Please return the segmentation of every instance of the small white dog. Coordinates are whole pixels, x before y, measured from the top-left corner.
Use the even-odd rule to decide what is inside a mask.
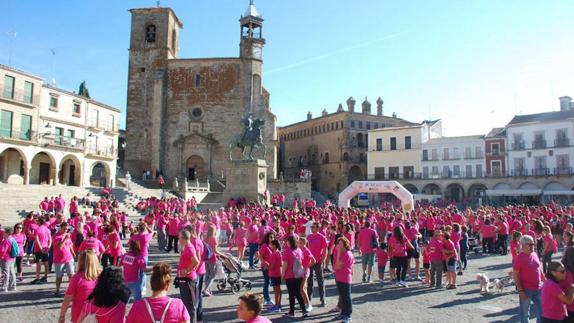
[[[480,293],[482,294],[489,293],[490,289],[490,280],[487,275],[483,273],[480,273],[476,275],[476,279],[479,281],[480,285]]]

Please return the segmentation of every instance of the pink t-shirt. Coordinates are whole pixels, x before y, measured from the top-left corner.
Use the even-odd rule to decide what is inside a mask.
[[[169,301],[169,296],[165,296],[161,297],[150,297],[146,298],[154,316],[153,321],[143,300],[136,301],[133,305],[127,317],[126,323],[152,323],[160,320]],[[191,320],[190,319],[189,313],[181,300],[177,298],[173,298],[168,309],[163,323],[179,323]]]
[[[147,232],[143,232],[145,233],[138,233],[131,236],[130,240],[137,240],[140,246],[141,254],[144,257],[148,256],[148,253],[149,243],[152,237],[152,234]]]
[[[83,272],[78,272],[71,278],[66,294],[68,296],[73,296],[71,315],[72,322],[77,322],[79,316],[82,310],[82,307],[87,298],[92,292],[96,285],[96,280],[90,281],[86,280]]]
[[[457,256],[454,243],[450,239],[443,242],[443,246],[444,250],[453,251],[454,251],[454,254],[451,254],[447,259],[446,255],[444,258],[445,260],[452,259],[457,260]]]
[[[309,246],[308,247],[311,252],[316,260],[318,261],[324,258],[328,245],[325,236],[319,233],[313,233],[306,237],[307,238]]]
[[[247,243],[246,238],[246,234],[247,230],[244,228],[239,227],[234,230],[234,241],[237,246],[245,246]]]
[[[339,269],[335,271],[335,279],[337,282],[348,283],[350,284],[352,281],[352,269],[354,262],[354,258],[351,251],[345,251],[341,253],[336,252],[337,256],[336,257],[336,266],[341,263],[344,265]]]
[[[282,257],[282,256],[281,252],[277,251],[273,252],[272,252],[269,258],[269,276],[274,278],[278,278],[281,277]]]
[[[120,301],[116,306],[109,308],[103,307],[99,307],[95,305],[90,302],[86,301],[82,309],[82,314],[87,315],[94,313],[96,314],[96,318],[98,323],[124,323],[125,319],[126,304]]]
[[[178,277],[181,277],[179,273],[181,270],[186,269],[186,270],[190,268],[192,258],[197,256],[197,253],[194,246],[190,243],[188,243],[188,244],[184,246],[179,259],[178,268]],[[191,270],[186,276],[183,277],[189,278],[194,280],[197,279],[197,269],[193,269],[195,270]]]
[[[139,275],[141,271],[145,270],[146,266],[145,259],[140,255],[137,256],[130,252],[128,252],[123,256],[122,263],[124,279],[126,283],[139,282]]]
[[[251,320],[247,320],[246,323],[271,323],[271,321],[265,317],[263,316],[258,316]]]
[[[253,224],[248,227],[247,234],[248,237],[247,242],[251,244],[258,244],[259,242],[259,231],[260,229],[258,225]]]
[[[377,247],[376,252],[378,267],[382,267],[387,265],[386,264],[388,260],[388,254],[386,250],[379,248],[378,249]]]
[[[81,252],[89,249],[93,250],[98,257],[105,252],[105,247],[101,241],[94,237],[89,237],[84,240],[81,244],[79,248],[80,253]]]
[[[68,262],[73,259],[73,254],[72,256],[71,249],[73,244],[67,233],[63,234],[59,233],[54,236],[53,241],[53,259],[55,264],[64,264]]]
[[[368,228],[362,228],[359,233],[358,236],[358,243],[360,251],[364,254],[367,253],[372,253],[373,249],[371,245],[371,240],[377,238],[377,234],[375,230]]]
[[[107,240],[108,238],[109,252],[112,257],[116,257],[121,256],[122,252],[122,246],[119,234],[117,231],[113,231],[112,233],[108,235]],[[117,245],[114,249],[113,245],[117,242]]]
[[[439,239],[432,238],[428,245],[429,251],[429,255],[430,261],[441,261],[443,256],[442,253],[443,248],[443,244],[442,241],[438,240]]]
[[[21,233],[17,234],[13,234],[12,237],[13,238],[15,239],[19,247],[20,252],[19,255],[21,258],[24,254],[24,245],[26,241],[26,236],[24,233]]]
[[[262,269],[268,269],[269,267],[268,263],[269,263],[271,252],[272,252],[270,248],[267,244],[262,244],[259,249],[259,258],[261,259],[262,263]]]
[[[35,252],[39,252],[43,249],[47,249],[48,247],[51,236],[51,233],[48,227],[44,225],[40,226],[39,225],[35,232],[35,236],[39,241],[40,244],[35,243],[34,246],[34,250]]]
[[[298,248],[294,250],[290,248],[285,248],[283,251],[283,261],[287,264],[284,278],[287,279],[294,278],[293,267],[294,262],[295,260],[295,256],[299,257],[303,260],[303,255],[302,250]]]
[[[200,275],[205,274],[206,272],[204,256],[204,245],[202,240],[198,238],[192,238],[191,242],[194,246],[199,260],[199,264],[197,268],[197,274]]]
[[[483,225],[480,230],[482,234],[483,238],[492,238],[496,236],[495,231],[496,227],[492,225]]]
[[[554,320],[562,321],[566,315],[566,305],[557,298],[561,295],[565,295],[559,284],[548,278],[544,283],[542,289],[541,295],[542,307],[542,317]]]
[[[539,290],[540,288],[541,265],[538,256],[535,252],[528,254],[524,253],[520,253],[514,258],[513,263],[513,270],[519,271],[521,286],[524,288],[532,290]]]
[[[573,273],[567,270],[565,279],[560,282],[560,285],[563,290],[566,294],[574,283],[574,278]],[[566,305],[567,311],[570,312],[574,312],[574,303],[572,304]]]
[[[0,260],[7,261],[11,261],[9,262],[15,261],[15,258],[12,258],[11,255],[12,242],[13,238],[9,238],[7,239],[3,239],[0,243]]]
[[[389,249],[393,251],[392,252],[391,256],[394,257],[406,257],[407,255],[406,237],[403,237],[403,238],[402,242],[393,236],[391,236],[388,241]]]

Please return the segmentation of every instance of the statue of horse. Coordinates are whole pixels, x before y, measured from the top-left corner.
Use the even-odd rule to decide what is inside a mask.
[[[252,121],[251,114],[241,121],[244,126],[244,131],[242,135],[238,135],[234,141],[229,145],[229,159],[233,161],[232,154],[233,150],[237,148],[241,149],[242,153],[243,160],[254,160],[253,155],[254,149],[262,151],[264,160],[266,157],[266,147],[263,142],[262,131],[261,127],[263,126],[264,120],[257,119]],[[249,152],[246,157],[246,151],[249,146]]]

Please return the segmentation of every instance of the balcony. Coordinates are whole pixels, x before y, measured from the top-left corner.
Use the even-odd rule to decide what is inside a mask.
[[[487,178],[520,177],[551,176],[574,176],[574,167],[560,167],[558,168],[546,168],[524,169],[513,169],[508,172],[494,171],[490,173],[480,172],[481,173],[471,172],[467,173],[462,171],[457,173],[450,171],[447,173],[422,173],[410,172],[400,173],[394,172],[382,174],[368,174],[367,180],[430,180],[453,179]]]
[[[9,129],[0,129],[0,138],[5,139],[13,140],[34,142],[37,140],[36,136],[36,132],[32,131],[28,131],[24,132],[16,131]]]
[[[481,153],[482,154],[469,155],[465,155],[464,158],[466,160],[470,160],[483,159],[484,157],[485,156]]]
[[[557,175],[574,175],[573,168],[571,167],[559,167],[554,169],[554,174]]]
[[[535,149],[543,149],[547,148],[547,145],[546,140],[542,139],[537,139],[532,142],[532,148]]]
[[[548,168],[534,168],[532,174],[535,176],[546,176],[550,175],[550,169]]]
[[[83,139],[76,138],[57,135],[50,133],[47,134],[44,134],[39,137],[39,144],[43,146],[47,146],[51,147],[78,150],[85,150],[85,140]]]
[[[517,176],[528,176],[528,170],[526,169],[519,168],[511,170],[509,175],[512,177]]]
[[[25,105],[29,107],[37,106],[39,103],[39,94],[33,94],[30,97],[29,93],[25,93],[25,91],[18,89],[13,90],[15,91],[6,91],[6,93],[2,87],[0,87],[0,100],[12,103],[17,103]]]
[[[503,156],[505,155],[505,152],[501,151],[490,151],[492,152],[488,152],[487,151],[486,156],[492,157]]]
[[[525,145],[524,141],[517,141],[513,143],[512,144],[511,146],[512,150],[525,150]]]
[[[107,147],[93,144],[88,146],[86,150],[87,154],[96,157],[108,159],[115,159],[117,156],[117,152],[115,148],[113,147]]]
[[[570,147],[569,138],[564,137],[562,138],[555,139],[554,144],[554,146],[558,148],[563,147]]]

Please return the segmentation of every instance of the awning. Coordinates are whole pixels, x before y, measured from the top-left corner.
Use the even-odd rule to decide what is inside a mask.
[[[540,189],[527,189],[523,190],[517,189],[515,190],[511,189],[509,190],[503,189],[499,190],[486,190],[486,195],[491,196],[512,196],[510,197],[517,196],[537,196],[542,194],[542,190]]]
[[[567,195],[572,196],[574,195],[574,191],[572,190],[547,190],[543,192],[543,195]]]

